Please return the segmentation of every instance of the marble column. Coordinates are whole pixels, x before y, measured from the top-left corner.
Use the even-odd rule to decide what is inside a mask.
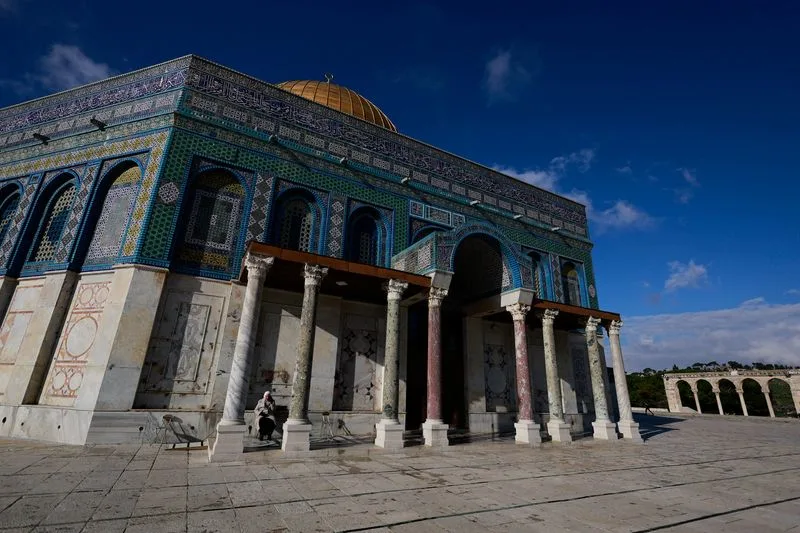
[[[767,405],[770,417],[775,417],[775,414],[770,395],[768,384],[762,384],[761,386],[762,392],[764,395]]]
[[[518,412],[518,420],[515,424],[515,441],[522,444],[537,445],[541,443],[541,435],[539,423],[534,422],[533,415],[530,376],[527,342],[527,328],[525,320],[527,314],[531,307],[519,302],[506,306],[506,310],[512,315],[514,332],[516,365],[516,381]]]
[[[718,386],[713,386],[712,384],[712,391],[715,395],[716,401],[718,408],[719,415],[724,415],[724,413],[721,401],[720,392]]]
[[[736,391],[739,397],[744,417],[745,416],[749,416],[747,409],[743,392],[742,384],[740,383],[736,385]]]
[[[639,424],[634,422],[628,390],[620,339],[620,330],[623,325],[621,320],[613,320],[608,327],[609,341],[612,354],[614,378],[616,388],[620,419],[618,423],[618,428],[623,437],[639,443],[643,442],[639,432]]]
[[[609,407],[607,401],[605,373],[606,369],[601,357],[597,334],[597,327],[601,322],[599,318],[589,317],[586,322],[585,331],[595,412],[595,420],[592,424],[593,428],[593,435],[594,439],[611,440],[617,440],[616,425],[609,419]]]
[[[425,446],[433,446],[440,447],[449,445],[447,434],[449,426],[442,421],[441,406],[442,368],[441,357],[441,303],[448,293],[447,289],[431,286],[428,298],[428,338],[427,371],[427,418],[422,427]]]
[[[404,448],[403,437],[404,425],[399,422],[399,353],[400,331],[400,302],[403,292],[408,288],[408,282],[392,279],[387,283],[387,306],[382,399],[382,419],[376,426],[376,434],[375,445],[382,448],[395,450]]]
[[[310,264],[305,264],[303,273],[304,279],[304,291],[296,349],[296,360],[288,418],[283,427],[282,451],[308,451],[310,447],[310,435],[312,427],[307,416],[316,325],[317,297],[322,280],[328,272],[328,268]]]
[[[694,382],[690,384],[690,385],[693,395],[696,408],[696,412],[699,414],[702,414],[702,412],[700,404],[698,395],[697,382]]]
[[[571,442],[570,426],[564,422],[564,417],[560,378],[558,374],[555,337],[553,323],[559,312],[554,309],[547,309],[541,315],[543,331],[543,341],[549,409],[549,420],[547,424],[547,430],[554,442]]]
[[[264,283],[268,271],[275,261],[274,257],[260,255],[248,252],[244,259],[244,265],[247,270],[248,279],[236,341],[223,411],[223,417],[217,427],[217,436],[213,449],[209,448],[210,461],[223,461],[236,460],[243,453],[246,428],[244,416],[248,391],[251,359],[255,348]]]

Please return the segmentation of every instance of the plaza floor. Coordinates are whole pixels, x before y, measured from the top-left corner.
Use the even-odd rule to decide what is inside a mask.
[[[468,532],[651,531],[745,532],[800,531],[800,421],[705,417],[688,418],[640,416],[646,444],[581,440],[569,445],[546,443],[538,449],[524,448],[507,439],[485,440],[453,446],[444,451],[412,447],[399,454],[381,453],[366,445],[320,451],[305,459],[286,459],[278,450],[250,453],[245,464],[208,465],[206,450],[164,449],[157,446],[63,446],[0,439],[0,531],[71,532],[236,532],[295,531]]]

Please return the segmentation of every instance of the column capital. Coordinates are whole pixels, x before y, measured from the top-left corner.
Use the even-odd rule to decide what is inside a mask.
[[[327,275],[328,267],[323,267],[316,265],[306,263],[304,266],[304,270],[303,275],[305,279],[305,285],[319,286],[324,277]]]
[[[620,333],[620,329],[621,329],[623,325],[623,321],[621,320],[612,320],[611,324],[608,327],[608,331],[609,335],[619,335]]]
[[[543,325],[552,326],[554,321],[556,317],[559,313],[559,311],[555,309],[546,309],[542,312],[538,312],[537,317],[541,319],[543,323]]]
[[[399,300],[402,296],[403,292],[408,288],[408,282],[400,280],[394,279],[390,279],[385,285],[385,289],[387,292],[387,296],[388,300]]]
[[[248,251],[244,258],[244,263],[249,275],[260,277],[265,276],[274,263],[276,257],[258,254]]]
[[[585,327],[585,331],[586,335],[593,335],[597,333],[597,326],[601,324],[601,319],[589,316],[586,320]]]
[[[429,291],[428,302],[430,307],[440,307],[443,300],[448,294],[448,290],[440,287],[431,287]]]
[[[530,311],[530,306],[522,303],[518,302],[507,306],[504,308],[511,314],[514,321],[524,321],[526,314]]]

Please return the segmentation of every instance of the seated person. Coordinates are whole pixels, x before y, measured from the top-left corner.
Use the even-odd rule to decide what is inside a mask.
[[[271,395],[270,391],[266,391],[263,396],[258,402],[255,408],[254,412],[256,419],[258,431],[258,437],[260,441],[266,436],[268,441],[272,439],[272,434],[276,427],[275,418],[275,402]]]

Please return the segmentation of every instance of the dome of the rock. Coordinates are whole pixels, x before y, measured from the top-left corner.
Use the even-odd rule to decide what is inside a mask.
[[[398,130],[390,119],[376,106],[366,98],[355,92],[345,87],[325,81],[301,80],[280,82],[277,87],[322,105],[353,116],[395,132]]]

